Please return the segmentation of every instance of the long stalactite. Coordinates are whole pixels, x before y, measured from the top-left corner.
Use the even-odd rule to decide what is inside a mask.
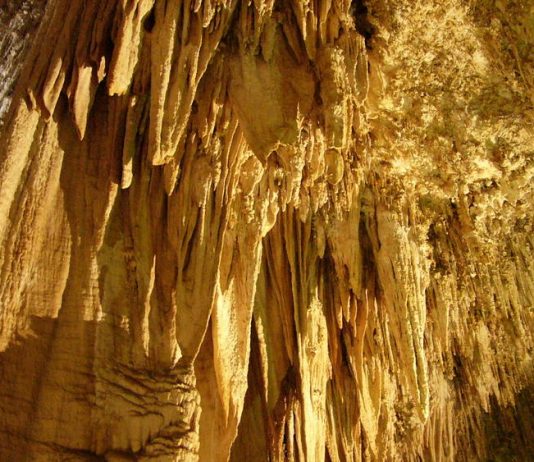
[[[11,461],[348,461],[416,461],[529,460],[534,454],[530,436],[534,419],[533,329],[534,325],[534,10],[527,0],[27,0],[23,6],[1,0],[0,76],[7,76],[0,100],[0,460]]]

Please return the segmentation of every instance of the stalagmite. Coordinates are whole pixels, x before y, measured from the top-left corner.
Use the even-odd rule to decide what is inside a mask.
[[[534,6],[528,0],[24,0],[0,0],[0,321],[0,461],[298,461],[302,462],[532,460],[534,415]]]

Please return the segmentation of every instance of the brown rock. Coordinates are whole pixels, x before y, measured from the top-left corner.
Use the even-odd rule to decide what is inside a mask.
[[[534,452],[529,436],[533,426],[534,186],[534,11],[526,1],[292,0],[59,0],[15,2],[0,0],[0,75],[4,80],[0,101],[0,461],[69,460],[245,461],[530,460]]]

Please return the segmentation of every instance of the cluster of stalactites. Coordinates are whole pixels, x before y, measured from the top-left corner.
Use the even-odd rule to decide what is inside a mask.
[[[273,0],[251,2],[232,0],[113,1],[103,0],[92,2],[54,0],[49,3],[37,41],[45,42],[53,37],[50,46],[36,47],[29,58],[23,82],[31,105],[39,107],[45,117],[52,117],[61,94],[67,96],[72,117],[80,139],[84,139],[90,112],[98,90],[128,98],[123,154],[124,158],[123,187],[130,185],[132,150],[136,150],[136,140],[146,127],[148,146],[145,155],[153,165],[165,165],[167,193],[173,189],[194,113],[204,98],[197,90],[209,67],[223,67],[222,71],[213,71],[203,89],[212,92],[211,86],[221,87],[217,99],[211,102],[210,112],[218,111],[230,101],[251,150],[263,161],[278,148],[284,167],[305,161],[298,151],[306,148],[302,138],[317,140],[315,150],[326,152],[327,174],[330,182],[339,182],[343,168],[340,153],[346,153],[362,121],[354,106],[362,102],[367,92],[367,67],[363,39],[354,29],[348,1],[295,1],[276,4]],[[210,127],[200,126],[197,131],[204,132]]]
[[[499,383],[481,384],[470,370],[491,378],[492,334],[470,311],[485,293],[495,293],[493,324],[510,316],[522,342],[517,351],[526,351],[529,339],[515,306],[531,306],[532,253],[517,235],[518,265],[507,269],[514,288],[508,291],[498,272],[490,273],[467,237],[470,217],[464,209],[456,216],[444,205],[439,220],[419,204],[417,191],[370,162],[365,112],[370,90],[381,86],[375,70],[369,70],[365,40],[355,29],[348,1],[146,0],[50,0],[35,48],[28,59],[20,86],[31,109],[13,126],[0,183],[6,196],[37,211],[42,188],[36,178],[47,175],[68,184],[67,194],[56,201],[75,217],[39,217],[70,256],[50,256],[36,244],[30,253],[21,237],[0,256],[14,262],[0,289],[13,308],[11,324],[19,323],[26,294],[35,313],[43,316],[41,288],[57,284],[54,312],[63,311],[63,289],[86,278],[90,302],[81,301],[89,319],[112,319],[94,342],[102,342],[99,368],[91,371],[102,388],[94,392],[101,409],[114,404],[113,381],[107,378],[109,364],[124,362],[140,370],[173,370],[181,360],[194,367],[203,414],[198,418],[195,390],[191,399],[193,445],[207,461],[214,453],[226,460],[234,442],[236,460],[268,434],[272,459],[323,460],[327,451],[332,460],[390,459],[425,454],[431,458],[454,457],[461,425],[471,432],[480,409],[488,409],[491,395],[508,404],[521,385],[520,372]],[[130,404],[120,409],[121,426],[106,411],[99,415],[100,450],[136,451],[177,416],[129,426]],[[25,271],[36,263],[61,267],[62,284],[25,278]],[[24,211],[14,208],[18,220],[2,224],[12,237],[27,233]],[[75,226],[88,252],[71,253],[68,226]],[[459,411],[451,405],[470,386],[479,396]],[[32,165],[37,172],[22,189],[23,150]],[[480,281],[467,274],[466,255],[474,262]],[[431,270],[442,259],[450,271],[438,277]],[[72,177],[86,170],[99,178],[85,178],[80,187]],[[113,355],[103,346],[109,336],[117,340]],[[43,135],[42,147],[25,138],[31,127],[34,139]],[[67,321],[68,341],[82,337],[68,331],[75,323]],[[1,200],[2,212],[11,208],[10,198]],[[465,359],[466,368],[455,365],[456,355]],[[62,98],[68,101],[68,116],[60,107]],[[73,123],[78,137],[63,126]],[[75,284],[72,290],[76,298],[83,291]],[[266,428],[254,431],[258,418]],[[171,407],[181,401],[171,393]],[[38,118],[49,118],[48,128]],[[509,373],[501,363],[499,374]]]

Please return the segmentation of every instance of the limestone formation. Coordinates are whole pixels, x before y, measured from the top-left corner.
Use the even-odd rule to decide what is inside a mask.
[[[0,461],[298,461],[303,462],[533,460],[534,374],[534,2],[523,0],[0,0],[0,375]]]

